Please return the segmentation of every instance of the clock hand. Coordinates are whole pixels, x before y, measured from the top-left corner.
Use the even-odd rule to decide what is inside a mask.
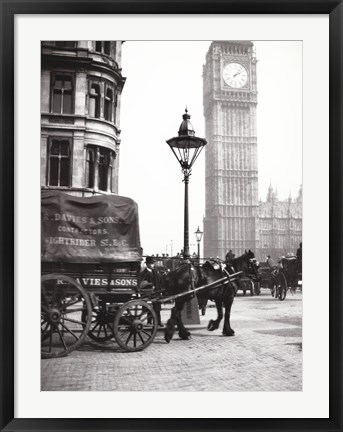
[[[241,73],[241,71],[238,71],[237,73],[232,76],[235,77]]]

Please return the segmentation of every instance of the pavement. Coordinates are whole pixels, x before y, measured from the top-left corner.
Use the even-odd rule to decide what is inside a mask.
[[[231,325],[235,332],[235,336],[231,337],[222,336],[222,324],[218,330],[211,332],[206,329],[209,319],[216,318],[216,310],[212,303],[207,308],[205,316],[201,316],[201,325],[188,325],[192,338],[187,341],[181,340],[176,332],[172,341],[168,345],[164,339],[164,329],[159,329],[153,343],[143,351],[130,353],[123,352],[113,340],[101,345],[87,339],[81,348],[72,352],[66,357],[54,359],[45,359],[41,361],[41,390],[46,391],[221,391],[302,391],[302,295],[298,290],[294,296],[288,292],[286,299],[282,302],[271,297],[269,290],[263,290],[260,296],[244,296],[240,293],[236,296],[231,312]],[[162,320],[165,324],[169,317],[171,305],[164,305]]]

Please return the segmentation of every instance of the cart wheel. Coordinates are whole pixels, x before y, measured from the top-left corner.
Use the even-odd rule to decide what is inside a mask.
[[[285,275],[284,276],[283,272],[279,272],[278,279],[278,297],[280,301],[282,301],[286,298],[287,288],[287,283]]]
[[[157,330],[157,317],[152,307],[144,301],[140,300],[131,300],[121,306],[115,315],[114,328],[113,328],[116,341],[125,351],[139,351],[144,349],[151,344],[155,337]]]
[[[87,294],[80,284],[70,277],[58,274],[51,274],[42,276],[41,281],[41,358],[53,358],[66,356],[82,344],[89,330],[91,322],[91,303]],[[82,322],[81,313],[86,310],[87,319]]]
[[[106,304],[104,305],[100,304],[98,307],[94,308],[91,312],[91,322],[90,327],[88,332],[88,336],[93,340],[97,342],[105,342],[113,338],[114,338],[113,325],[115,315],[113,311],[106,310]],[[85,324],[88,319],[88,311],[83,309],[82,314],[82,320]]]

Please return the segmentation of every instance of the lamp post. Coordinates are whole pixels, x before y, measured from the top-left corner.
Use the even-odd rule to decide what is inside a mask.
[[[188,189],[189,177],[191,174],[191,169],[195,161],[206,144],[206,140],[195,136],[195,132],[191,123],[187,108],[186,108],[183,116],[183,120],[180,126],[177,137],[174,137],[166,141],[173,152],[180,165],[184,177],[183,181],[185,184],[184,211],[184,243],[183,254],[185,259],[190,258],[189,241],[189,226],[188,203]]]
[[[197,231],[194,233],[196,238],[198,249],[198,261],[200,264],[200,243],[202,239],[203,234],[202,230],[201,232],[198,225]]]

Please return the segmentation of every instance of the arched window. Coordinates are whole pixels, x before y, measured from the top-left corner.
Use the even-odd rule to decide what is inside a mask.
[[[106,120],[111,121],[112,121],[113,102],[113,91],[111,88],[107,88],[105,97],[104,116]]]
[[[89,146],[87,150],[87,177],[86,184],[88,188],[97,188],[98,190],[112,192],[113,159],[116,157],[113,151],[107,148],[96,146]]]
[[[73,109],[73,85],[71,76],[60,75],[56,75],[53,82],[52,97],[52,112],[56,113],[65,114],[71,114]]]
[[[100,118],[100,86],[97,84],[91,84],[90,92],[89,97],[89,116],[92,117],[96,118]]]

